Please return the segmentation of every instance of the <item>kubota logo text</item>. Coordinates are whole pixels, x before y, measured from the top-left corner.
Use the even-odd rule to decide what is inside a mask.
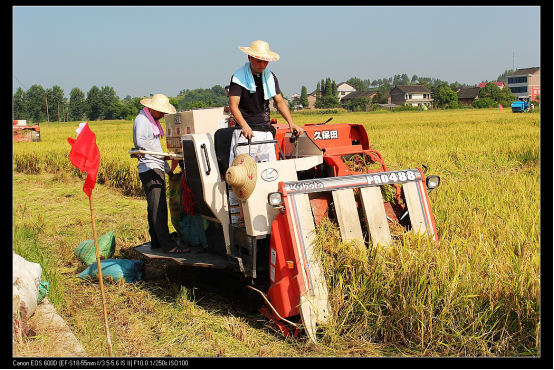
[[[323,140],[338,139],[338,130],[327,130],[325,131],[315,131],[314,134],[313,140]]]

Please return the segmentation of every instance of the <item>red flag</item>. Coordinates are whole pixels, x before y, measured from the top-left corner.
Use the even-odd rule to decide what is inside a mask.
[[[67,141],[72,147],[72,148],[69,154],[69,159],[73,165],[82,171],[87,173],[87,177],[83,186],[83,190],[90,199],[93,190],[95,186],[100,159],[100,155],[98,147],[96,143],[96,136],[90,129],[87,122],[85,123],[78,135],[77,139],[68,138]]]

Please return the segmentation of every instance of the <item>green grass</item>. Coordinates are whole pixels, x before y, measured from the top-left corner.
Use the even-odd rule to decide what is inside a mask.
[[[320,347],[312,347],[305,336],[296,341],[284,338],[258,314],[245,314],[217,289],[218,280],[207,277],[204,272],[160,262],[148,262],[147,281],[141,284],[106,284],[106,290],[114,356],[459,356],[478,357],[517,356],[536,357],[541,354],[540,329],[540,115],[474,109],[465,111],[387,112],[337,114],[331,123],[359,123],[365,125],[372,147],[380,151],[390,170],[429,166],[429,173],[442,176],[441,186],[429,195],[440,241],[438,245],[424,238],[398,237],[390,249],[369,248],[359,254],[337,240],[331,225],[319,232],[326,233],[321,244],[333,311],[332,319],[319,334]],[[40,262],[50,286],[49,296],[59,313],[66,319],[90,356],[107,356],[99,287],[74,278],[85,267],[72,255],[79,242],[92,238],[88,199],[82,191],[83,180],[68,161],[69,146],[65,138],[74,136],[78,123],[60,124],[42,125],[43,143],[14,143],[13,212],[14,251],[33,262]],[[96,133],[102,157],[99,181],[94,191],[98,235],[114,229],[117,244],[115,258],[138,258],[130,248],[148,240],[146,208],[134,162],[126,152],[132,147],[131,122],[91,122],[92,130]],[[297,124],[324,122],[329,117],[293,115]],[[45,339],[29,339],[30,346]]]
[[[319,351],[311,353],[306,341],[295,342],[283,339],[279,331],[267,324],[259,314],[246,314],[228,300],[216,287],[220,281],[207,282],[201,271],[183,268],[173,263],[151,261],[146,268],[147,281],[136,285],[120,283],[104,285],[108,307],[109,323],[114,357],[137,356],[151,357],[158,356],[188,357],[195,356],[295,356],[318,355]],[[81,191],[82,181],[76,178],[51,174],[27,175],[14,172],[14,251],[30,261],[40,263],[43,269],[43,279],[50,283],[49,299],[69,325],[89,356],[108,356],[103,320],[99,285],[83,281],[75,277],[87,267],[74,256],[74,250],[80,242],[92,238],[92,232],[88,197]],[[138,255],[129,249],[148,240],[145,199],[125,196],[105,185],[96,185],[93,193],[98,235],[114,229],[116,240],[115,258],[139,259]],[[48,347],[48,338],[35,337],[19,347],[14,343],[14,356],[25,356],[24,350],[36,354],[33,348],[40,348],[46,357],[58,349]]]

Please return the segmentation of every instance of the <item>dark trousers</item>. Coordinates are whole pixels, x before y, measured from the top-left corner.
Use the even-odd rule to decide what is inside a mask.
[[[166,196],[165,174],[163,170],[153,169],[139,174],[146,195],[149,231],[151,239],[151,249],[160,248],[166,253],[179,245],[171,238],[168,226],[168,212]]]

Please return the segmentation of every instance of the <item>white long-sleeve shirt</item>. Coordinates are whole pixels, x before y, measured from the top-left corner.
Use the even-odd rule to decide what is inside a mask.
[[[154,137],[151,125],[143,110],[141,110],[135,119],[133,129],[133,141],[136,148],[141,147],[148,151],[163,152],[159,137]],[[160,157],[147,154],[139,158],[137,167],[139,173],[145,172],[151,169],[159,169],[169,173],[170,168],[167,162]]]

